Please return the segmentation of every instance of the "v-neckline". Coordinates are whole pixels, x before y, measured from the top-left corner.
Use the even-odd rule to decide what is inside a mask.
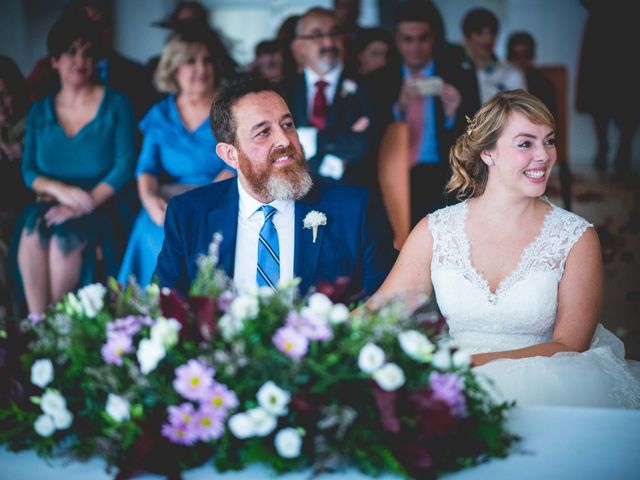
[[[461,222],[461,230],[464,242],[466,246],[466,253],[465,257],[468,269],[476,279],[477,283],[485,289],[490,303],[495,304],[501,292],[507,289],[510,284],[513,283],[519,274],[528,253],[540,240],[548,227],[549,220],[554,210],[553,205],[545,199],[542,199],[548,204],[549,208],[544,217],[539,231],[533,238],[522,250],[513,269],[498,282],[493,291],[489,282],[483,274],[475,268],[471,259],[471,244],[466,227],[466,222],[468,217],[469,207],[468,200],[464,202],[464,207]]]
[[[187,134],[192,135],[199,131],[203,126],[209,122],[209,117],[206,117],[194,130],[190,130],[186,124],[182,116],[178,107],[177,100],[177,96],[172,94],[172,101],[171,103],[174,117],[176,120]]]
[[[97,110],[94,116],[86,123],[73,135],[69,135],[62,124],[57,114],[55,107],[55,94],[50,97],[50,106],[51,112],[58,126],[59,126],[67,140],[74,140],[87,128],[96,121],[96,119],[100,116],[106,102],[105,101],[108,94],[108,90],[107,87],[104,87],[104,91]]]

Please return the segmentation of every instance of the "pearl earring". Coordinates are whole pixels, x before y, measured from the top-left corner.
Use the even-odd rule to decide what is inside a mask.
[[[487,163],[490,166],[494,166],[495,164],[494,160],[491,158],[490,157]]]

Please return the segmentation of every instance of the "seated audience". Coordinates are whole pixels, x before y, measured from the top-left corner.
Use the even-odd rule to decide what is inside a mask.
[[[163,227],[167,202],[173,196],[198,186],[231,177],[235,174],[215,153],[216,140],[212,133],[208,120],[209,112],[224,73],[211,47],[210,37],[212,33],[207,29],[197,29],[189,33],[174,34],[164,47],[155,78],[158,90],[169,93],[168,97],[153,106],[141,122],[140,129],[144,137],[136,172],[139,196],[143,206],[136,221],[123,261],[118,280],[125,284],[132,274],[142,287],[150,283],[164,237]]]
[[[254,72],[263,78],[273,83],[280,83],[283,79],[283,67],[282,56],[277,40],[265,40],[258,43],[255,48],[255,58],[253,64],[253,68]]]
[[[84,17],[64,16],[55,23],[49,33],[47,43],[52,68],[58,73],[60,89],[33,105],[27,119],[22,173],[26,184],[39,198],[25,210],[19,230],[18,263],[28,309],[31,314],[42,314],[49,304],[59,301],[64,294],[84,283],[92,281],[96,248],[100,247],[104,260],[104,272],[109,275],[116,275],[119,258],[114,237],[118,223],[112,214],[114,194],[133,176],[135,149],[134,114],[131,105],[125,96],[100,83],[95,74],[95,49],[99,41],[93,24]]]

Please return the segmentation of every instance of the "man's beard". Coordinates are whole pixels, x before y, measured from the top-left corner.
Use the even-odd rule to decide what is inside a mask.
[[[274,200],[298,200],[304,197],[309,191],[313,184],[306,167],[306,161],[301,151],[298,151],[290,144],[288,147],[282,147],[275,150],[270,153],[266,167],[260,170],[256,167],[242,149],[238,147],[239,169],[252,191],[261,198],[270,202]],[[293,157],[293,164],[282,168],[275,168],[272,161],[285,154]]]

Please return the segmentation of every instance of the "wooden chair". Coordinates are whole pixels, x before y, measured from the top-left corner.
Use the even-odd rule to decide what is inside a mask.
[[[553,83],[556,95],[557,115],[556,122],[557,126],[556,139],[557,161],[559,168],[561,192],[565,209],[571,210],[571,175],[569,167],[568,144],[568,76],[567,66],[561,65],[541,65],[536,68],[542,75]]]

